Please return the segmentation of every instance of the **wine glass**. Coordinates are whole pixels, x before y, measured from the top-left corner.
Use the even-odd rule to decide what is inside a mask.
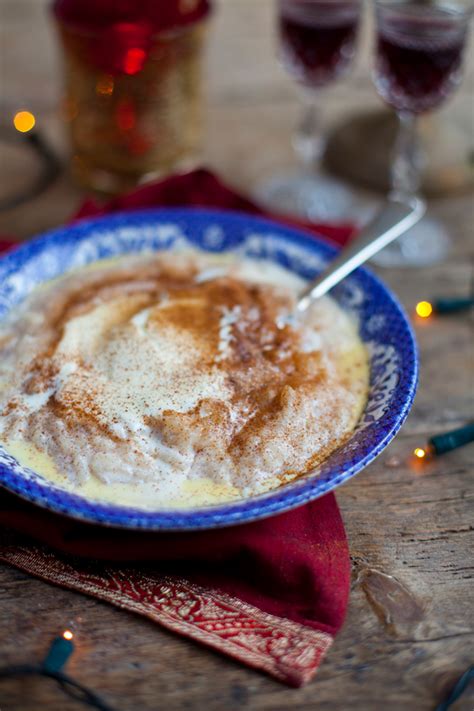
[[[411,201],[418,191],[423,158],[417,142],[416,119],[418,115],[435,109],[449,96],[460,83],[463,51],[465,46],[471,10],[455,2],[421,2],[414,0],[376,0],[377,45],[374,76],[374,81],[379,94],[397,113],[399,125],[391,171],[392,196],[400,200]],[[443,227],[433,219],[425,217],[396,242],[379,253],[372,261],[383,266],[421,266],[441,261],[449,249],[449,240]]]
[[[276,0],[278,20],[279,58],[284,68],[296,81],[301,89],[305,107],[300,123],[293,138],[293,145],[305,168],[302,172],[291,175],[277,176],[259,189],[258,196],[268,207],[316,221],[344,219],[350,214],[353,201],[352,193],[341,183],[327,176],[316,173],[315,168],[325,146],[320,126],[318,106],[321,90],[346,72],[355,53],[357,33],[361,4],[360,0]]]

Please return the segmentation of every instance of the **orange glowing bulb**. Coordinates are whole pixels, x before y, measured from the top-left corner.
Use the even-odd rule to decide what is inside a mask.
[[[431,315],[433,311],[433,307],[431,303],[427,301],[422,301],[416,304],[416,314],[422,318],[427,318]]]
[[[13,119],[13,123],[16,129],[20,132],[24,133],[28,132],[35,126],[36,120],[34,116],[31,112],[27,111],[20,111],[15,114]]]
[[[72,640],[72,639],[74,635],[73,634],[70,630],[65,630],[63,633],[63,638],[67,640]]]
[[[418,459],[422,459],[425,458],[426,454],[426,451],[422,448],[418,447],[416,448],[415,448],[413,453]]]

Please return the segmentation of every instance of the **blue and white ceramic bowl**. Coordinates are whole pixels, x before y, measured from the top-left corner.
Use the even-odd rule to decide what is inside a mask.
[[[375,459],[393,438],[403,423],[411,407],[417,385],[417,356],[413,332],[402,309],[395,298],[381,282],[366,270],[359,269],[337,287],[332,294],[345,309],[354,312],[359,319],[361,336],[369,351],[371,362],[370,393],[365,411],[352,437],[311,473],[268,493],[245,500],[188,510],[170,510],[144,511],[129,507],[97,502],[69,493],[47,481],[30,469],[21,465],[0,446],[0,485],[38,505],[69,516],[106,525],[133,528],[171,530],[211,528],[246,522],[279,513],[319,497],[345,482]],[[266,220],[235,213],[192,209],[162,209],[120,214],[86,221],[50,232],[0,259],[0,319],[39,284],[98,259],[129,253],[192,246],[213,252],[231,251],[239,255],[269,259],[308,279],[313,278],[337,252],[334,248],[311,236]]]

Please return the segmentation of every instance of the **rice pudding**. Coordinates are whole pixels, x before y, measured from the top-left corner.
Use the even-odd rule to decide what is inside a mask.
[[[316,302],[299,321],[293,315],[297,295],[305,283],[289,271],[269,262],[208,255],[196,252],[171,252],[124,257],[92,264],[39,287],[0,325],[0,441],[19,461],[67,489],[90,498],[148,508],[192,507],[252,496],[277,487],[311,470],[350,436],[365,405],[368,387],[368,358],[353,320],[329,296]]]

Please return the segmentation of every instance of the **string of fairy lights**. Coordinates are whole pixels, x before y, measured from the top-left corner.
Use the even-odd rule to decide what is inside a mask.
[[[3,679],[41,677],[54,680],[62,691],[70,698],[82,704],[100,711],[117,711],[98,695],[87,687],[81,684],[65,672],[63,670],[75,649],[73,639],[75,634],[69,629],[65,629],[61,635],[54,638],[43,661],[38,664],[19,664],[0,667],[0,681]]]
[[[92,690],[85,686],[63,671],[69,659],[75,650],[74,633],[67,628],[60,636],[54,638],[43,661],[39,664],[20,664],[0,667],[0,681],[6,679],[32,677],[42,677],[54,680],[63,693],[80,704],[102,711],[119,711],[110,705]],[[457,680],[443,701],[437,705],[435,711],[447,711],[460,699],[474,679],[474,666],[469,666]]]
[[[427,443],[422,446],[417,446],[413,451],[413,456],[420,462],[427,461],[474,441],[474,422],[470,422],[464,426],[430,437]],[[417,303],[415,309],[416,316],[421,320],[433,319],[433,317],[470,312],[474,305],[474,297],[472,293],[463,297],[458,296],[438,298],[431,301],[423,300]]]

